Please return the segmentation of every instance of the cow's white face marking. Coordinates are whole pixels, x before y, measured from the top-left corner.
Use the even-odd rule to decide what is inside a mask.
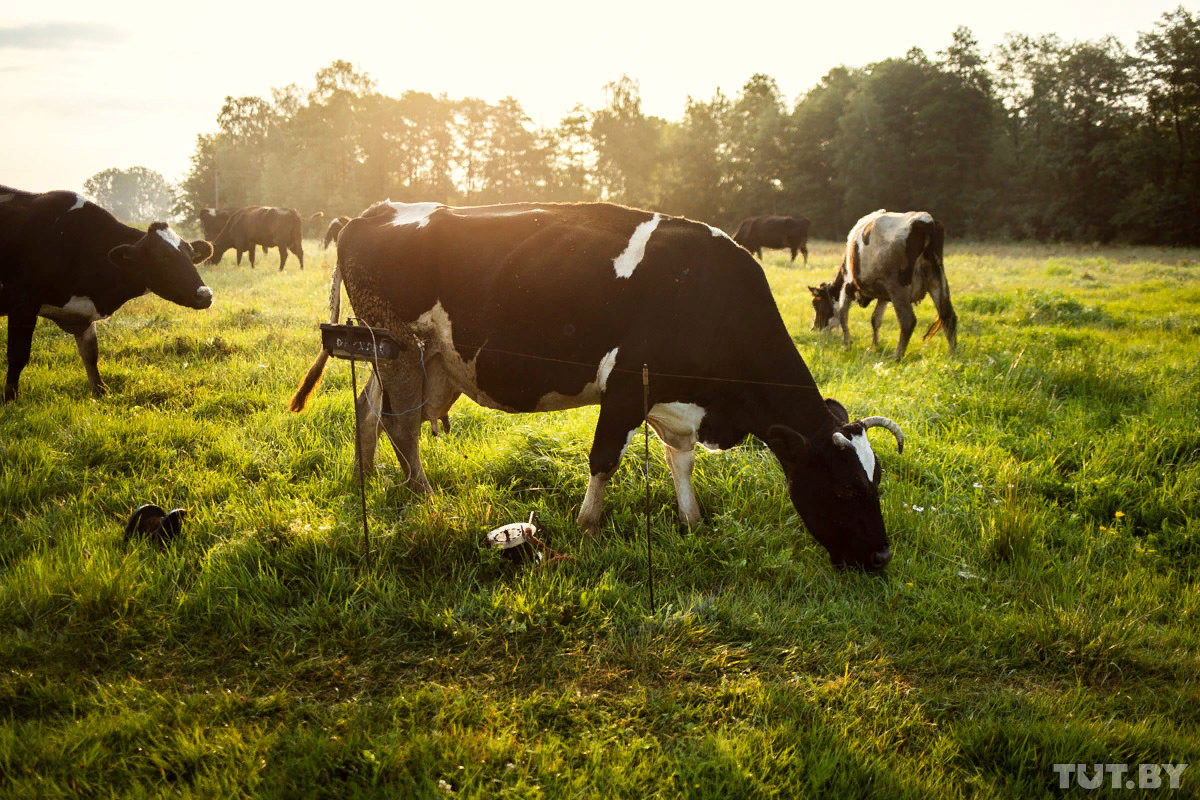
[[[179,249],[182,240],[180,238],[175,232],[168,228],[158,230],[157,233],[166,243],[175,248]]]
[[[652,218],[638,225],[635,229],[626,248],[613,262],[617,278],[627,278],[631,276],[644,257],[646,247],[651,236],[661,220],[661,215],[656,213]]]
[[[875,456],[864,431],[849,438],[849,439],[860,461],[869,481],[873,479],[875,466]]]
[[[719,237],[723,237],[727,239],[731,238],[722,230],[713,226],[708,225],[709,230],[711,231],[711,235],[715,238]]]
[[[61,307],[46,305],[42,305],[39,310],[39,315],[52,320],[70,323],[75,322],[94,322],[104,318],[98,312],[92,300],[85,296],[72,296],[68,303]]]
[[[76,210],[82,208],[86,201],[82,196],[76,193],[75,195],[76,201],[72,207],[68,209],[68,212]]]
[[[410,204],[400,203],[394,203],[389,201],[389,205],[395,210],[395,215],[388,225],[393,226],[398,226],[416,223],[418,228],[423,227],[428,224],[430,216],[441,204],[431,202]]]

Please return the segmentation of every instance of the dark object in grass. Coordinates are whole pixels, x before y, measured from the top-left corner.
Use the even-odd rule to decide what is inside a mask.
[[[125,536],[128,540],[132,535],[137,534],[161,543],[175,539],[181,532],[186,509],[177,508],[167,512],[155,504],[144,504],[134,510],[125,527]]]

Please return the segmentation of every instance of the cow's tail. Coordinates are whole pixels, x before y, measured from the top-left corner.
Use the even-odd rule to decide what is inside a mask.
[[[955,353],[957,342],[957,316],[951,302],[948,284],[944,269],[944,264],[938,262],[938,271],[937,280],[930,292],[938,314],[938,318],[930,327],[923,337],[926,342],[939,331],[944,329],[950,351]]]
[[[302,412],[306,406],[309,397],[319,384],[331,353],[323,345],[313,364],[308,371],[289,403],[290,410],[294,412]],[[335,266],[332,273],[329,304],[330,308],[330,322],[336,324],[340,315],[341,285],[341,277],[339,268]]]
[[[324,213],[320,211],[314,213],[308,217],[303,220],[307,223],[323,217]]]

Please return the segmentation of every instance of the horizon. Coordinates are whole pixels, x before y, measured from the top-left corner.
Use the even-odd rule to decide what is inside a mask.
[[[1115,36],[1131,52],[1137,40],[1180,2],[1162,2],[1151,8],[1132,8],[1127,4],[1020,0],[1001,9],[931,4],[928,15],[887,18],[892,6],[872,1],[848,22],[841,11],[810,8],[792,36],[776,20],[801,17],[795,6],[771,1],[733,20],[763,19],[762,31],[745,31],[698,12],[617,2],[601,18],[589,18],[544,1],[523,4],[520,18],[505,9],[469,3],[448,30],[434,7],[391,8],[363,23],[363,13],[327,17],[293,14],[279,21],[274,10],[222,2],[206,7],[203,18],[137,1],[101,8],[74,0],[55,6],[54,16],[33,8],[8,9],[0,19],[0,112],[9,120],[0,154],[0,183],[31,191],[80,190],[88,177],[109,168],[146,167],[177,183],[188,170],[198,134],[215,132],[217,114],[226,96],[269,96],[272,89],[294,83],[311,90],[316,71],[341,58],[372,77],[379,92],[396,97],[411,89],[458,99],[475,96],[492,104],[512,95],[537,127],[553,127],[578,104],[592,111],[604,106],[604,85],[625,75],[639,83],[644,113],[675,121],[681,118],[688,98],[708,100],[719,91],[733,98],[755,73],[774,78],[789,108],[835,66],[858,68],[920,48],[931,57],[948,45],[957,26],[968,26],[986,58],[1007,34],[1056,35],[1068,42]],[[228,54],[219,59],[205,58],[204,45],[210,50]],[[237,31],[222,22],[233,17],[241,23]],[[116,18],[141,20],[131,24],[112,24]],[[413,39],[412,30],[435,33]]]

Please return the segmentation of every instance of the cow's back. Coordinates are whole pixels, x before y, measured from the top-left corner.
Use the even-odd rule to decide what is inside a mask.
[[[727,305],[750,292],[778,316],[761,268],[725,235],[699,223],[606,204],[529,204],[457,209],[430,205],[402,212],[377,206],[347,224],[339,239],[339,267],[356,313],[368,322],[397,330],[411,325],[450,359],[449,370],[463,391],[476,400],[510,410],[534,410],[539,399],[551,393],[570,396],[596,375],[597,366],[613,349],[638,360],[673,358],[688,361],[688,368],[722,371],[736,368],[736,359],[720,357],[717,329],[708,314],[729,315]]]

